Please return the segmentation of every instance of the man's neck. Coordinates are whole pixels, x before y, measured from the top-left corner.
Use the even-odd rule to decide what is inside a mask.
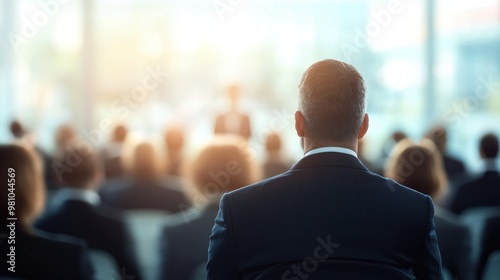
[[[305,137],[303,137],[301,141],[302,141],[302,145],[304,153],[305,154],[310,151],[318,148],[329,147],[339,147],[348,149],[352,150],[357,153],[357,140],[352,143],[341,143],[333,141],[318,140]]]

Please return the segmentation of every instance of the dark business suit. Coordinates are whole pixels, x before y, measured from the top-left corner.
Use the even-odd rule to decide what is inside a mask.
[[[219,115],[216,120],[216,122],[214,132],[216,134],[221,134],[232,133],[237,134],[241,136],[246,139],[248,139],[249,138],[251,134],[250,119],[248,115],[237,113],[241,120],[240,127],[239,125],[238,131],[234,132],[230,131],[228,127],[226,127],[226,119],[231,118],[231,114],[230,113],[226,113],[226,114]]]
[[[16,230],[15,244],[8,244],[6,239],[1,240],[0,247],[2,247],[0,260],[2,263],[2,268],[0,272],[0,280],[9,277],[30,280],[50,279],[59,280],[65,280],[69,279],[80,280],[86,280],[93,279],[93,269],[84,242],[81,240],[61,235],[54,235],[39,231],[32,233],[27,233],[21,230]],[[15,273],[7,270],[10,266],[7,262],[7,249],[11,246],[15,246]]]
[[[486,221],[483,233],[482,240],[482,249],[478,267],[478,279],[481,279],[488,259],[493,252],[500,250],[500,213],[496,216],[491,218]]]
[[[450,210],[458,214],[462,213],[466,209],[477,207],[496,206],[500,206],[500,174],[496,171],[486,171],[481,177],[459,186],[450,206]]]
[[[265,269],[277,263],[302,262],[306,257],[352,260],[359,260],[390,265],[408,274],[412,268],[418,279],[442,279],[441,260],[433,221],[434,207],[429,197],[370,172],[354,156],[340,153],[321,153],[304,157],[290,171],[247,187],[225,194],[221,199],[219,212],[210,238],[209,255],[207,266],[208,279],[253,279]]]
[[[455,176],[459,176],[464,174],[465,172],[465,166],[462,161],[459,160],[451,156],[444,154],[442,158],[443,158],[443,162],[445,170],[446,173],[448,178],[454,178]]]
[[[439,247],[442,259],[442,266],[448,270],[455,279],[466,280],[473,279],[473,275],[470,252],[471,252],[471,240],[470,231],[468,227],[460,222],[460,220],[453,214],[444,209],[436,207],[436,210],[434,219],[436,227],[436,231],[439,242]]]
[[[179,223],[165,227],[161,239],[161,248],[160,279],[164,280],[177,279],[191,279],[194,270],[202,263],[206,263],[207,259],[208,241],[218,209],[218,205],[211,205],[194,215],[183,214],[187,216],[179,217]]]
[[[109,209],[100,208],[79,200],[69,200],[60,205],[48,213],[36,223],[37,228],[50,232],[64,234],[76,237],[85,240],[90,248],[101,250],[110,254],[116,261],[121,272],[124,268],[126,275],[136,276],[135,280],[140,278],[137,266],[131,250],[133,245],[130,240],[126,226],[121,215]]]
[[[166,211],[173,213],[180,211],[190,204],[184,193],[179,190],[165,187],[157,181],[146,181],[138,182],[138,181],[127,187],[102,192],[101,195],[103,203],[117,208],[130,210],[135,209],[150,209]]]

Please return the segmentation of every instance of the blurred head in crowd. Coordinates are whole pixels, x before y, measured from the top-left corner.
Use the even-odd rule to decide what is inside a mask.
[[[492,133],[488,133],[483,136],[480,141],[480,154],[483,159],[496,159],[498,155],[499,146],[499,142],[497,137],[496,135]]]
[[[42,164],[35,151],[28,147],[17,145],[0,145],[0,169],[2,170],[0,177],[2,184],[1,191],[2,209],[3,217],[9,217],[7,210],[7,206],[8,197],[12,197],[9,193],[9,180],[13,183],[15,198],[15,208],[14,213],[25,230],[29,230],[32,221],[42,212],[45,201],[45,189],[42,172]]]
[[[24,129],[22,125],[19,121],[15,120],[13,120],[10,124],[10,131],[12,135],[16,138],[21,138],[25,135],[26,131]]]
[[[193,205],[198,206],[212,202],[218,202],[222,194],[242,187],[253,183],[259,180],[261,175],[253,158],[250,153],[245,140],[238,136],[217,136],[199,153],[190,169],[189,175],[196,189],[193,199]]]
[[[441,125],[437,125],[430,129],[426,134],[425,137],[431,140],[435,145],[441,154],[445,154],[446,150],[447,138],[447,132],[445,127]]]
[[[183,150],[185,139],[184,130],[179,126],[171,126],[166,132],[164,138],[165,144],[167,151],[167,174],[178,176],[181,172],[181,167],[183,159]]]
[[[113,141],[119,143],[123,143],[126,139],[128,132],[127,128],[124,125],[120,124],[116,126],[113,131]]]
[[[281,139],[281,138],[278,133],[274,132],[270,132],[266,137],[265,147],[268,154],[276,154],[280,152],[282,144]]]
[[[301,144],[305,151],[322,146],[341,146],[357,151],[357,140],[363,137],[368,128],[368,116],[365,112],[366,104],[364,80],[360,74],[353,66],[346,63],[334,60],[322,60],[309,67],[303,75],[299,87],[299,108],[295,115],[295,125],[298,136],[301,137]]]
[[[56,158],[57,165],[54,169],[57,176],[62,186],[83,189],[96,189],[103,177],[103,172],[100,160],[92,151],[79,147],[73,146],[73,145],[66,148],[64,153]]]
[[[136,180],[148,180],[153,179],[157,176],[158,172],[158,166],[155,149],[150,143],[140,143],[135,149],[133,159],[131,172],[133,176]]]
[[[408,139],[401,141],[396,145],[386,168],[385,176],[392,179],[401,184],[428,195],[437,201],[444,192],[447,185],[447,179],[441,157],[436,147],[432,141],[425,139],[419,144],[414,144]]]
[[[402,131],[398,131],[400,130],[396,131],[391,135],[391,137],[395,144],[396,143],[400,142],[400,141],[408,138],[408,136]]]
[[[76,141],[76,134],[74,129],[71,125],[65,124],[62,125],[58,127],[56,134],[56,147],[59,149],[63,149],[67,147],[68,146],[73,145]]]

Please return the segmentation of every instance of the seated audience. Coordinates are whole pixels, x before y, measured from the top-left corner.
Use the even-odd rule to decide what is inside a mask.
[[[254,168],[254,164],[249,155],[243,139],[232,138],[217,138],[199,154],[191,169],[189,176],[192,180],[196,191],[193,196],[196,207],[201,207],[200,211],[189,210],[184,213],[179,214],[178,223],[165,228],[162,235],[161,256],[161,279],[191,279],[197,267],[202,267],[204,272],[204,266],[207,260],[208,239],[210,235],[214,219],[217,213],[219,199],[222,193],[231,191],[254,182],[257,175]]]
[[[131,171],[132,175],[132,181],[131,185],[120,188],[107,190],[101,193],[103,201],[106,205],[112,206],[117,208],[130,210],[135,209],[147,209],[167,211],[173,213],[181,210],[180,205],[190,204],[179,186],[165,186],[160,179],[160,173],[156,159],[156,154],[153,146],[147,143],[143,143],[138,145],[135,151],[134,158]]]
[[[124,143],[127,137],[128,132],[127,128],[123,125],[118,125],[114,128],[111,142],[106,145],[102,152],[105,172],[105,177],[109,179],[124,176],[123,158],[122,156]]]
[[[136,280],[140,278],[132,249],[131,238],[128,233],[126,224],[121,213],[100,206],[100,197],[95,191],[101,180],[103,171],[96,156],[90,150],[70,146],[62,156],[56,159],[57,165],[56,174],[61,178],[62,186],[54,198],[53,208],[35,223],[37,228],[50,232],[70,235],[85,240],[91,249],[101,250],[110,254],[116,261],[121,272],[134,276]]]
[[[208,279],[255,279],[278,265],[293,262],[283,276],[287,279],[310,277],[311,269],[304,264],[315,254],[321,260],[355,260],[387,268],[411,279],[442,280],[441,260],[433,221],[434,211],[432,200],[427,196],[368,171],[357,158],[358,140],[362,138],[368,130],[369,120],[366,109],[365,83],[359,72],[351,65],[335,60],[324,60],[314,64],[305,71],[299,86],[299,105],[295,115],[295,129],[305,156],[287,172],[246,187],[224,194],[219,204],[219,209],[210,238],[206,270]]]
[[[388,164],[386,172],[386,176],[393,179],[397,182],[429,196],[436,202],[444,192],[447,185],[447,181],[441,158],[434,144],[430,141],[426,139],[420,145],[412,144],[410,140],[403,140],[396,146]],[[444,209],[436,206],[434,219],[438,239],[438,243],[441,254],[443,267],[449,270],[454,278],[463,280],[472,279],[472,272],[470,258],[471,241],[468,227],[460,222],[458,217]]]
[[[45,188],[43,182],[41,161],[31,149],[16,145],[0,145],[0,167],[1,171],[0,178],[3,185],[0,192],[2,204],[1,218],[5,223],[0,232],[2,239],[0,243],[2,268],[0,272],[0,279],[23,279],[28,280],[51,279],[64,280],[69,279],[82,280],[93,279],[93,271],[85,244],[82,240],[60,235],[49,234],[32,228],[32,222],[43,210],[45,195]],[[13,216],[8,211],[8,198],[13,198],[12,193],[16,194],[12,210]],[[9,222],[7,218],[18,218]],[[9,183],[14,189],[11,193]],[[15,236],[12,240],[7,236]]]
[[[429,130],[426,134],[426,138],[432,140],[438,149],[442,158],[446,174],[449,180],[455,180],[465,175],[465,171],[466,172],[464,163],[460,160],[448,154],[447,151],[448,134],[444,126],[438,125]]]
[[[482,279],[483,274],[486,267],[487,262],[492,253],[500,251],[500,212],[499,215],[488,219],[485,224],[483,232],[481,248],[482,248],[479,261],[478,268],[478,279]]]
[[[497,137],[493,134],[486,134],[481,138],[479,148],[480,155],[484,162],[485,170],[482,176],[459,186],[456,193],[452,199],[450,209],[454,212],[458,214],[462,213],[465,210],[475,207],[500,206],[500,175],[496,164],[499,148],[499,142]]]
[[[282,144],[279,134],[271,132],[267,135],[265,145],[267,158],[263,166],[264,178],[268,178],[277,175],[286,171],[291,168],[291,164],[286,163],[281,152],[281,148]]]

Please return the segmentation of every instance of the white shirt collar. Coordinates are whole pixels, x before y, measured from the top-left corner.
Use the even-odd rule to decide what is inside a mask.
[[[304,156],[304,157],[315,154],[329,152],[334,152],[352,155],[352,156],[357,157],[357,154],[352,150],[347,148],[339,147],[321,147],[308,151]]]
[[[100,204],[101,200],[99,196],[95,191],[86,189],[80,189],[65,187],[56,192],[54,199],[54,203],[59,205],[69,200],[73,200],[82,201],[90,204],[94,206]]]

